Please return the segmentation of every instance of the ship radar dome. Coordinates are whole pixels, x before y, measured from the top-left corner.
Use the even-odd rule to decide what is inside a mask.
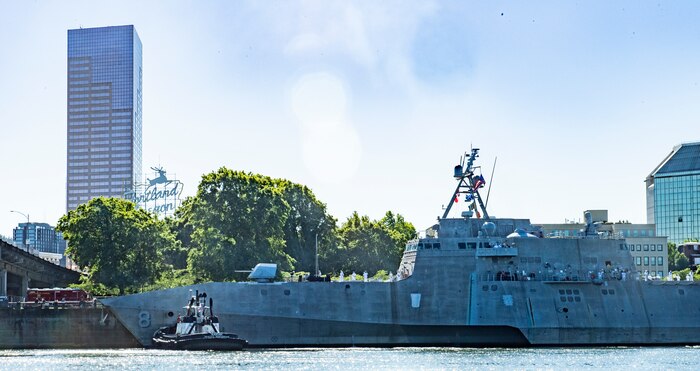
[[[516,228],[514,232],[508,235],[507,238],[536,238],[538,237],[530,233],[527,233],[524,229],[520,228]]]
[[[482,229],[487,236],[494,236],[496,228],[496,225],[492,222],[486,222],[482,225]]]

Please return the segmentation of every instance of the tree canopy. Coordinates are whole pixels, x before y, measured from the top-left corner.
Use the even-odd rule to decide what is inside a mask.
[[[668,260],[669,270],[674,271],[680,271],[685,269],[689,267],[689,261],[687,257],[683,253],[679,252],[677,247],[675,243],[669,242],[667,252],[668,250]]]
[[[245,279],[235,271],[252,269],[257,263],[276,263],[280,272],[293,270],[311,272],[315,270],[316,246],[318,246],[320,269],[324,272],[346,270],[366,271],[372,273],[397,269],[406,242],[416,235],[415,228],[400,215],[388,211],[380,220],[372,220],[355,212],[338,229],[336,219],[327,213],[326,205],[318,200],[308,187],[288,180],[223,168],[203,175],[195,196],[186,199],[171,218],[162,220],[122,199],[96,198],[63,216],[57,225],[69,242],[68,255],[79,265],[88,269],[88,281],[93,287],[118,288],[120,293],[209,281],[225,281]]]
[[[68,241],[67,255],[80,266],[88,269],[88,282],[117,288],[120,294],[137,291],[141,286],[151,283],[157,278],[163,267],[162,252],[178,244],[164,223],[151,214],[142,209],[137,209],[133,203],[124,199],[98,197],[60,217],[57,228]]]
[[[335,250],[327,252],[327,258],[333,270],[337,272],[341,270],[350,271],[366,271],[373,273],[382,270],[390,271],[397,270],[406,242],[417,235],[415,229],[411,223],[407,223],[399,213],[395,215],[391,212],[387,212],[381,220],[372,220],[367,216],[360,217],[356,211],[343,224],[339,230],[339,245]]]

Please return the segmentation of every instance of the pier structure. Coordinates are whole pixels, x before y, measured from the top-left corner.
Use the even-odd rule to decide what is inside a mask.
[[[29,287],[43,288],[52,287],[66,287],[70,284],[79,282],[80,273],[57,265],[40,258],[4,241],[0,240],[0,296],[4,296],[24,298]]]

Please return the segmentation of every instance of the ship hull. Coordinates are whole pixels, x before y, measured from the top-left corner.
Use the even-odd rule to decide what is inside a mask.
[[[216,314],[227,327],[221,330],[238,334],[254,347],[343,346],[545,346],[648,345],[699,344],[700,284],[696,282],[647,281],[632,273],[623,277],[598,266],[602,263],[628,269],[633,263],[628,251],[620,248],[621,240],[563,240],[531,238],[510,242],[518,248],[482,249],[449,249],[448,239],[442,239],[442,249],[405,253],[404,261],[415,265],[407,278],[394,282],[358,282],[209,283],[132,295],[104,300],[124,326],[145,346],[150,345],[151,336],[158,327],[173,325],[177,315],[175,310],[197,290],[217,299]],[[519,274],[497,274],[511,271]]]

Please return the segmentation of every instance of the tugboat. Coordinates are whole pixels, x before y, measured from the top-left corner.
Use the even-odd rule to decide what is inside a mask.
[[[213,299],[209,298],[209,306],[205,306],[207,294],[197,292],[196,296],[192,296],[187,306],[183,308],[187,310],[184,317],[178,316],[176,325],[162,327],[154,333],[152,340],[154,347],[163,349],[186,350],[241,350],[248,345],[247,341],[232,333],[224,333],[220,331],[219,319],[213,313]]]

